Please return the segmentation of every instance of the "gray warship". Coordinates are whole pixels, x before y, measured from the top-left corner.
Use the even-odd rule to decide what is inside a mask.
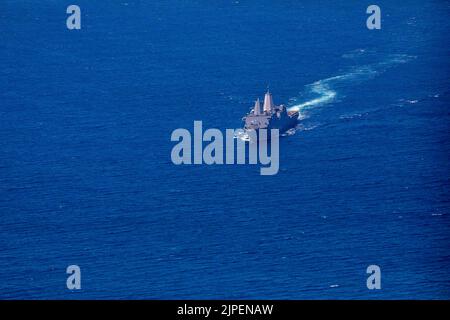
[[[263,108],[261,111],[261,106],[259,98],[256,101],[253,109],[243,118],[245,131],[254,130],[258,132],[259,129],[279,129],[279,133],[281,134],[295,127],[298,121],[298,111],[288,111],[284,105],[280,105],[276,106],[273,102],[271,93],[267,91],[264,98]]]

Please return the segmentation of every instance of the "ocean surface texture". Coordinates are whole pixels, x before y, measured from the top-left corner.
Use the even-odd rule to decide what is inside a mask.
[[[111,1],[1,0],[0,13],[0,299],[214,299],[450,299],[450,173],[449,166],[450,40],[450,3],[446,1],[375,1],[382,13],[381,31],[366,28],[368,1],[229,1],[149,1],[129,0]],[[202,120],[204,128],[238,128],[257,97],[262,98],[269,84],[275,102],[301,112],[296,132],[280,139],[280,172],[274,176],[261,176],[258,165],[174,165],[171,160],[171,132],[178,128],[193,129],[194,120]],[[81,30],[66,29],[66,8],[72,3],[81,6]],[[81,290],[68,291],[66,269],[70,264],[81,267]],[[381,290],[369,290],[366,285],[368,265],[381,267]]]

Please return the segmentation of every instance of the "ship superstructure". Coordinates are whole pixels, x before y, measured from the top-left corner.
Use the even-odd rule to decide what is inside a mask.
[[[246,130],[254,130],[258,131],[260,129],[279,129],[280,133],[286,132],[288,130],[295,127],[297,125],[298,117],[298,112],[294,112],[288,111],[284,105],[280,105],[276,106],[273,102],[273,99],[271,94],[268,90],[264,97],[263,107],[261,108],[260,100],[258,98],[255,102],[254,108],[242,119],[245,121],[244,128]]]

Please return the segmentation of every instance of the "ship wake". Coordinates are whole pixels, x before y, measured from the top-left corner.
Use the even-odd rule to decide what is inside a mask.
[[[376,63],[353,67],[348,72],[321,80],[305,86],[305,89],[300,93],[298,97],[292,98],[291,97],[288,109],[290,111],[295,111],[299,112],[299,121],[308,117],[308,110],[334,102],[340,97],[338,89],[350,86],[353,84],[368,80],[384,72],[388,69],[398,64],[407,62],[416,57],[413,56],[397,54],[395,55],[391,55],[384,61]]]

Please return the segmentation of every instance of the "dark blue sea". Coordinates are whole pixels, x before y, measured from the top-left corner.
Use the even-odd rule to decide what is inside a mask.
[[[375,1],[381,9],[382,23],[380,31],[366,28],[368,1],[229,1],[169,1],[45,1],[1,0],[0,11],[0,299],[450,299],[450,168],[449,164],[450,42],[450,1]],[[260,175],[260,165],[173,165],[170,155],[174,144],[169,137],[176,128],[193,129],[194,120],[202,120],[204,128],[238,128],[257,97],[261,98],[269,85],[275,101],[301,112],[296,133],[280,139],[280,172],[273,176]],[[81,30],[66,29],[66,7],[72,3],[81,7]],[[375,264],[381,268],[381,290],[368,290],[366,267]],[[68,290],[66,267],[77,264],[81,270],[81,290]]]

